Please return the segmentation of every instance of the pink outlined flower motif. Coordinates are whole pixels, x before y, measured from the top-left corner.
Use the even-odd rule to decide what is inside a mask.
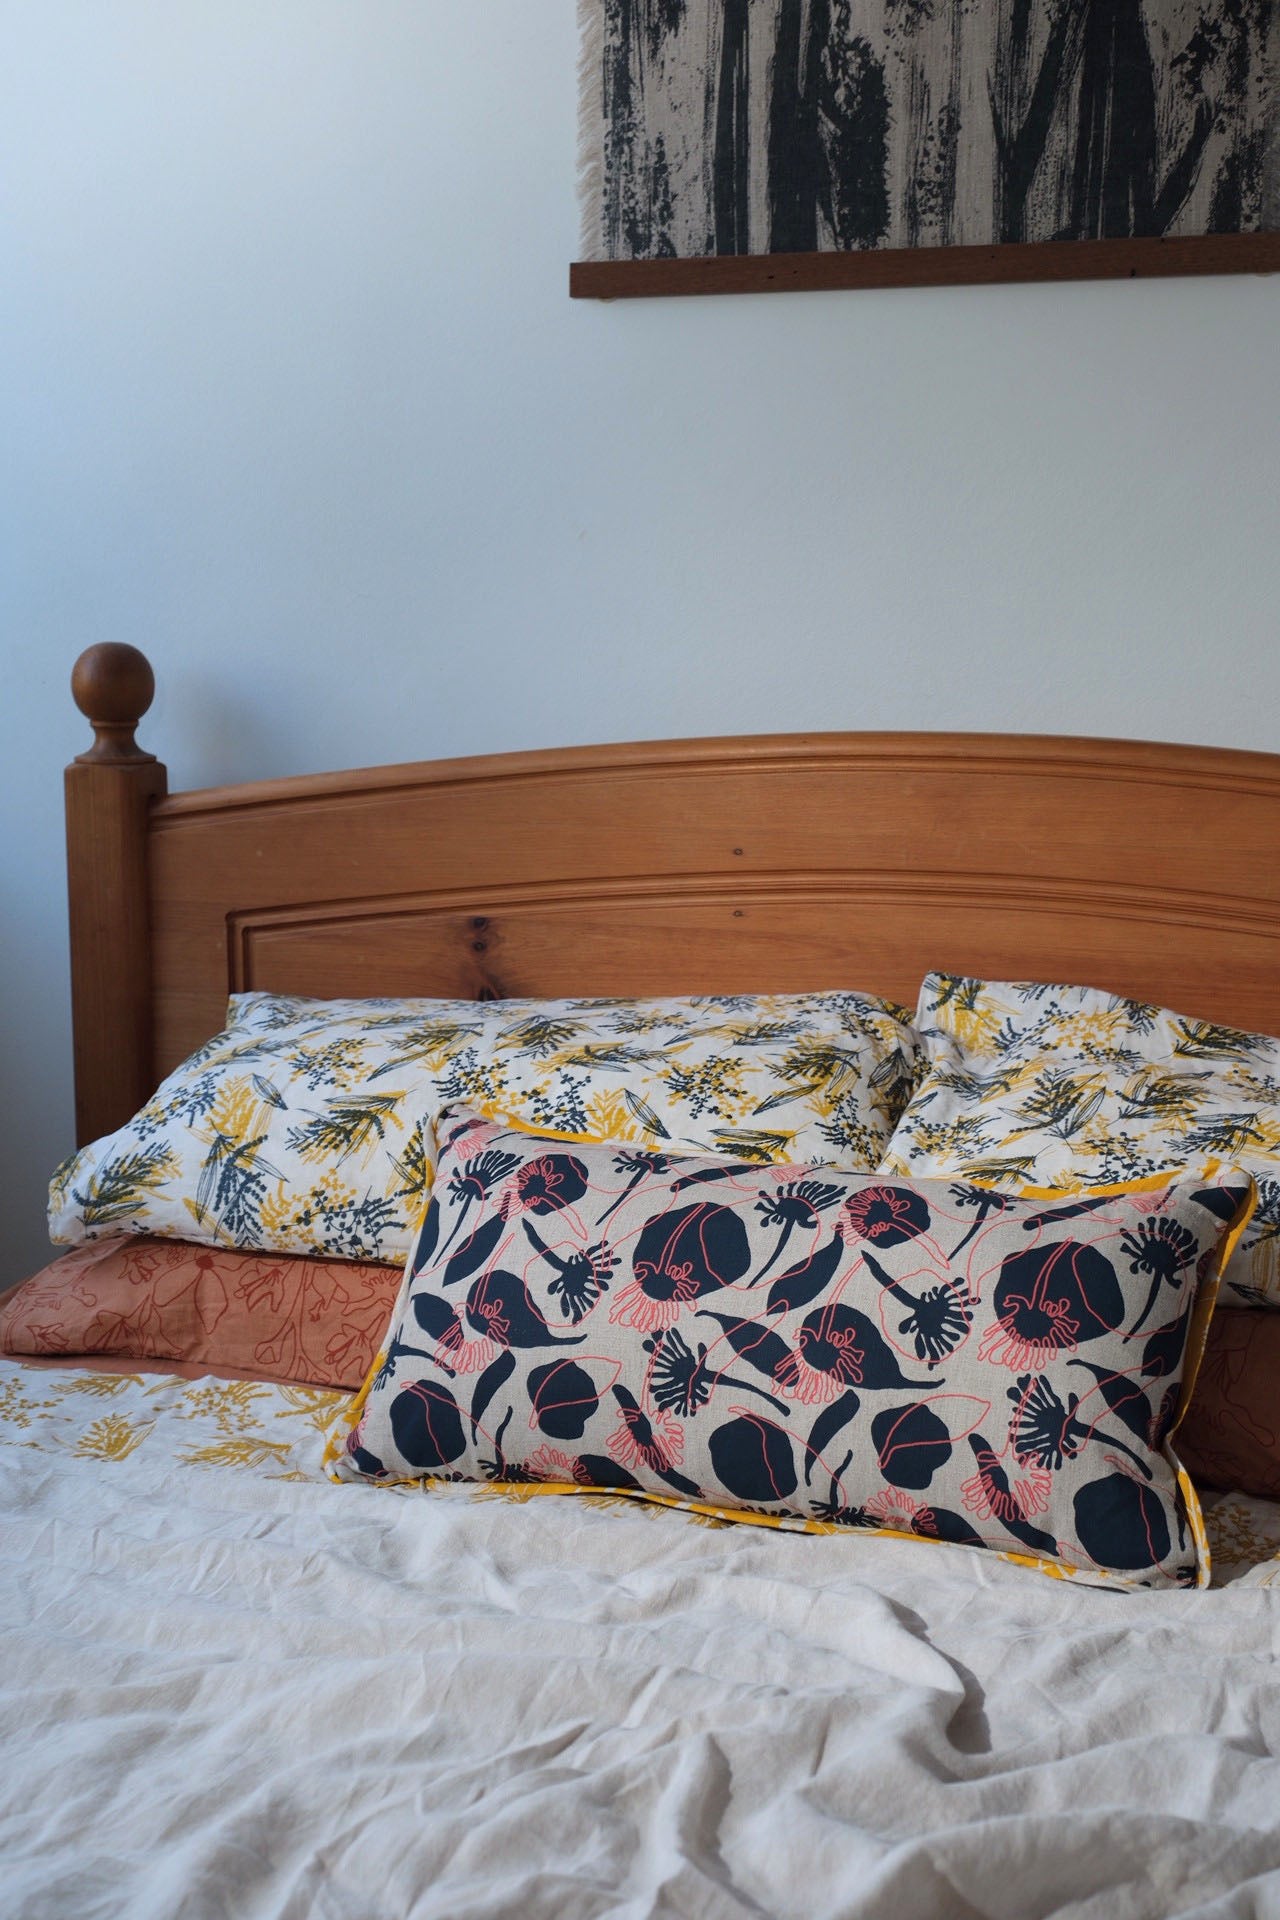
[[[523,1229],[541,1256],[554,1270],[556,1276],[547,1283],[546,1290],[549,1297],[558,1297],[563,1317],[577,1326],[593,1308],[603,1292],[610,1291],[614,1271],[620,1263],[620,1256],[612,1252],[605,1241],[573,1248],[566,1259],[553,1247],[544,1243],[527,1220]]]
[[[856,1343],[855,1328],[834,1324],[835,1309],[829,1307],[809,1316],[799,1330],[796,1347],[777,1363],[772,1377],[780,1393],[807,1405],[830,1404],[849,1386],[861,1383],[864,1352]]]
[[[931,1510],[918,1501],[908,1492],[895,1488],[886,1487],[874,1495],[864,1506],[863,1513],[866,1519],[878,1525],[904,1532],[917,1531],[917,1517],[927,1513],[932,1520]],[[936,1531],[936,1522],[934,1522],[931,1531]]]
[[[606,1438],[607,1450],[619,1465],[629,1470],[641,1465],[654,1473],[663,1473],[682,1463],[684,1454],[684,1435],[682,1427],[671,1413],[658,1409],[650,1417],[634,1404],[621,1406],[619,1426]]]
[[[778,1184],[774,1193],[764,1192],[754,1207],[763,1228],[781,1228],[781,1233],[773,1251],[751,1283],[757,1287],[779,1260],[796,1228],[811,1231],[819,1227],[821,1214],[839,1201],[842,1191],[838,1185],[809,1178],[802,1178]]]
[[[885,1185],[865,1188],[850,1195],[836,1217],[837,1230],[848,1245],[865,1240],[880,1248],[896,1246],[928,1232],[932,1220],[924,1198],[907,1187]]]
[[[1026,1520],[1047,1513],[1050,1507],[1052,1474],[1030,1461],[1017,1458],[1005,1468],[1014,1498]]]
[[[473,1287],[467,1299],[466,1308],[469,1318],[481,1320],[485,1323],[488,1335],[500,1345],[507,1345],[510,1326],[499,1301],[487,1299],[481,1288]]]
[[[605,1221],[648,1179],[669,1170],[672,1165],[672,1157],[656,1150],[623,1148],[615,1156],[613,1164],[615,1173],[627,1176],[626,1183],[609,1206],[595,1221],[597,1231],[602,1229]]]
[[[781,1393],[806,1405],[825,1405],[837,1398],[842,1389],[840,1381],[832,1374],[813,1369],[799,1352],[792,1352],[778,1364],[774,1374],[775,1384]]]
[[[470,1114],[453,1120],[447,1131],[441,1133],[438,1143],[441,1152],[456,1152],[462,1143],[471,1137],[487,1134],[492,1137],[498,1137],[501,1132],[494,1122],[478,1114]]]
[[[438,1337],[432,1357],[437,1363],[460,1374],[468,1375],[481,1372],[494,1360],[505,1343],[486,1334],[477,1339],[468,1339],[461,1323],[456,1320]],[[492,1327],[506,1330],[505,1323],[496,1317],[496,1312],[490,1311],[487,1316]],[[482,1305],[480,1312],[485,1315],[486,1309]]]
[[[457,1217],[444,1244],[439,1250],[439,1257],[443,1257],[455,1240],[473,1205],[481,1204],[490,1192],[510,1176],[519,1164],[516,1155],[491,1149],[473,1157],[449,1177],[446,1190],[450,1200],[457,1204]]]
[[[528,1457],[527,1470],[538,1480],[556,1482],[573,1482],[577,1480],[576,1463],[562,1450],[544,1442]]]
[[[671,1327],[686,1303],[740,1281],[752,1265],[751,1243],[741,1216],[730,1207],[703,1200],[660,1212],[648,1220],[635,1242],[631,1253],[632,1279],[620,1289],[608,1316],[612,1324],[630,1325],[645,1333]]]
[[[1196,1236],[1176,1221],[1166,1217],[1154,1217],[1135,1229],[1126,1229],[1121,1238],[1122,1251],[1131,1261],[1130,1272],[1173,1282],[1198,1256],[1200,1249]]]
[[[1030,1462],[1043,1469],[1060,1470],[1067,1460],[1076,1459],[1089,1438],[1089,1431],[1076,1417],[1079,1395],[1069,1392],[1064,1403],[1048,1378],[1023,1375],[1007,1391],[1007,1397],[1014,1409],[1009,1428],[1009,1444],[1020,1463]]]
[[[979,1347],[979,1360],[1005,1366],[1017,1372],[1040,1372],[1058,1355],[1119,1326],[1125,1315],[1125,1295],[1112,1264],[1101,1249],[1069,1239],[1026,1249],[1003,1260],[992,1297],[994,1319],[983,1334]]]
[[[1007,1464],[985,1449],[977,1471],[961,1485],[961,1496],[964,1507],[978,1518],[1009,1522],[1026,1521],[1048,1509],[1052,1478],[1049,1472],[1031,1462],[1015,1459]],[[1002,1487],[996,1472],[997,1467],[1008,1484]]]
[[[1021,1518],[1021,1511],[1011,1492],[999,1487],[986,1467],[980,1467],[973,1475],[961,1484],[961,1498],[965,1509],[980,1519],[996,1519]]]
[[[1042,1317],[1039,1335],[1020,1331],[1010,1316],[997,1319],[983,1334],[979,1347],[979,1361],[1004,1366],[1016,1371],[1041,1372],[1056,1355],[1078,1345],[1079,1323],[1070,1316],[1069,1303],[1064,1300],[1048,1300],[1037,1303],[1037,1312]],[[1024,1301],[1010,1301],[1010,1308],[1029,1305]]]
[[[504,1216],[509,1218],[518,1212],[546,1216],[562,1212],[574,1205],[587,1191],[586,1169],[580,1160],[566,1153],[545,1153],[518,1165],[503,1203]]]
[[[473,1202],[482,1201],[493,1188],[509,1177],[519,1164],[517,1156],[494,1149],[490,1149],[466,1161],[449,1179],[447,1190],[452,1199]]]
[[[645,1334],[670,1328],[676,1322],[683,1306],[698,1295],[698,1284],[690,1264],[668,1266],[662,1278],[670,1285],[670,1298],[658,1299],[646,1290],[646,1277],[652,1285],[652,1276],[633,1279],[619,1291],[610,1310],[609,1319],[612,1324],[628,1325]]]

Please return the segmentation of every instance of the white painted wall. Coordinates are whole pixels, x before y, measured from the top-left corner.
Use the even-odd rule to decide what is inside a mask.
[[[168,762],[174,787],[402,758],[651,735],[814,727],[963,727],[1117,733],[1273,748],[1280,744],[1280,438],[1277,434],[1279,279],[586,305],[565,297],[576,236],[573,0],[43,0],[6,9],[0,111],[0,480],[3,841],[0,845],[3,1284],[42,1259],[42,1185],[72,1137],[59,773],[88,738],[65,689],[71,661],[93,639],[129,638],[152,655],[161,689],[143,739]]]

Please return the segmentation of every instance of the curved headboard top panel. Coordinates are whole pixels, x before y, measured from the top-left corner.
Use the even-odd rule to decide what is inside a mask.
[[[911,1002],[929,966],[1015,977],[1076,978],[1225,1020],[1280,1025],[1280,763],[1265,756],[1092,741],[923,735],[822,735],[630,745],[389,768],[162,800],[153,812],[151,858],[160,1068],[170,1065],[216,1025],[227,986],[313,992],[520,996],[794,989],[859,984]]]
[[[838,731],[633,741],[396,764],[216,787],[168,795],[161,810],[166,817],[308,801],[455,783],[484,783],[597,771],[679,766],[701,771],[750,765],[821,767],[857,763],[964,770],[977,758],[993,770],[1001,762],[1015,773],[1030,766],[1093,777],[1101,763],[1117,780],[1160,781],[1181,787],[1200,782],[1212,787],[1274,788],[1280,779],[1280,754],[1103,737],[940,732]]]
[[[811,734],[618,745],[417,764],[216,789],[152,800],[143,847],[150,906],[150,1079],[158,1078],[221,1024],[228,989],[262,988],[322,995],[565,996],[865,987],[911,1004],[930,967],[1007,978],[1078,980],[1227,1023],[1280,1032],[1280,756],[1105,740],[927,734]]]

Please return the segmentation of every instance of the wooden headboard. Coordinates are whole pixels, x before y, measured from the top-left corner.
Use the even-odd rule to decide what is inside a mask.
[[[150,666],[132,647],[97,646],[77,662],[72,690],[95,729],[95,745],[67,770],[67,823],[78,1136],[82,1142],[121,1124],[184,1055],[222,1026],[228,990],[259,988],[319,995],[555,996],[870,988],[910,1004],[930,967],[1002,977],[1081,981],[1229,1024],[1280,1033],[1280,756],[1111,740],[941,734],[809,734],[631,744],[421,763],[168,795],[163,766],[137,748],[133,733],[154,692]]]

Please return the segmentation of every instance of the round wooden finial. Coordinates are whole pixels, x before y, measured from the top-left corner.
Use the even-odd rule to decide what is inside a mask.
[[[135,729],[154,699],[155,677],[147,658],[135,647],[122,643],[99,643],[88,648],[75,663],[70,681],[75,702],[94,728],[94,747],[77,757],[79,763],[137,763],[154,761],[154,755],[145,752],[136,744]]]

